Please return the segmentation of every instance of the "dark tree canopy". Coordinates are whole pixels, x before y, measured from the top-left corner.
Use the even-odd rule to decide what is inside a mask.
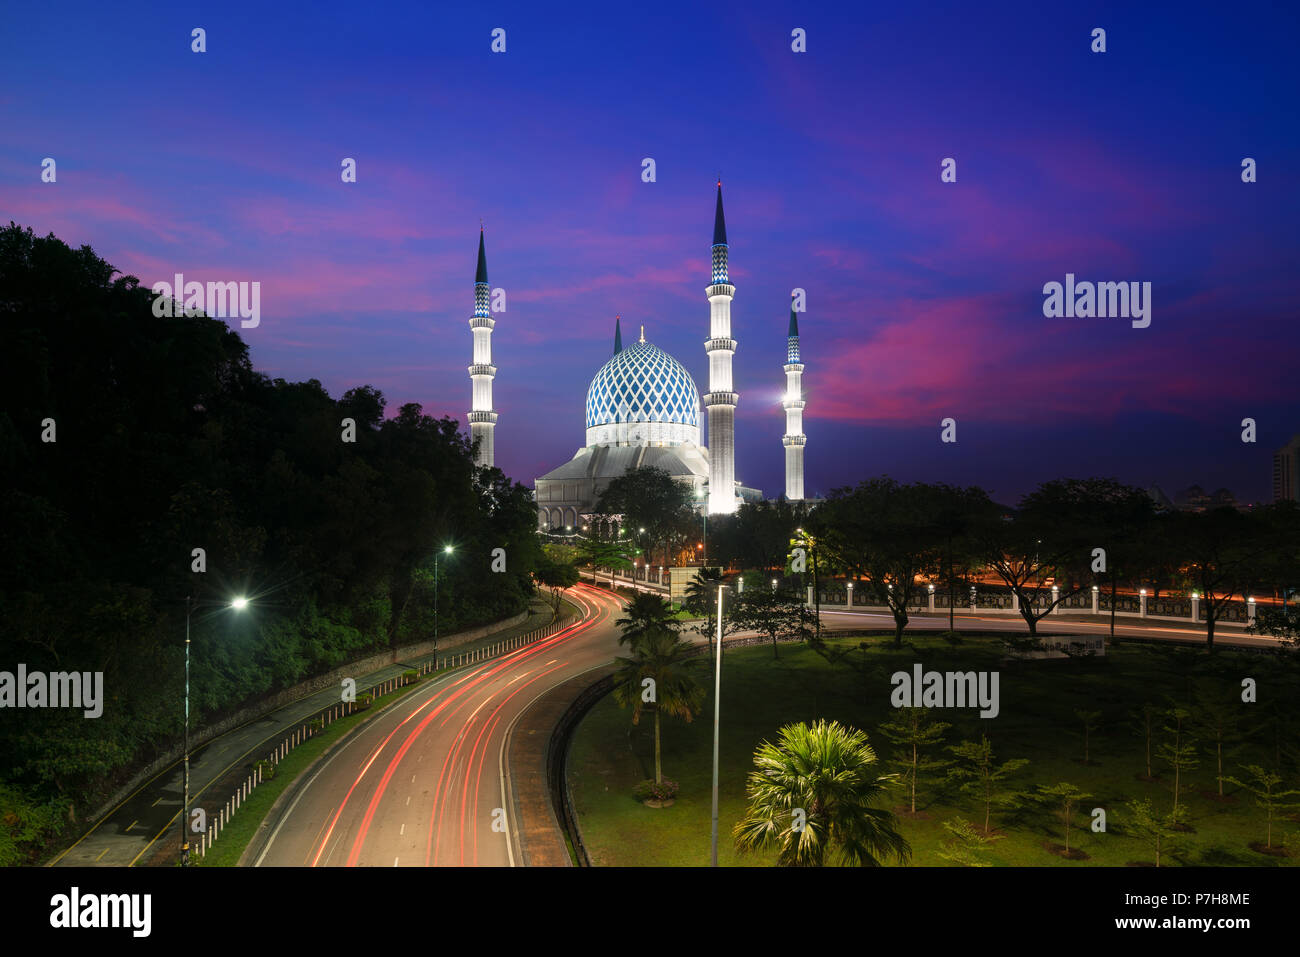
[[[66,819],[74,793],[88,801],[108,791],[129,769],[175,743],[180,733],[185,597],[215,601],[246,593],[254,602],[243,615],[204,605],[194,613],[192,701],[196,724],[235,709],[261,695],[370,651],[432,635],[434,553],[440,551],[438,607],[442,634],[524,609],[540,555],[530,492],[495,469],[475,470],[466,437],[453,419],[434,419],[412,404],[385,419],[385,397],[367,385],[333,399],[318,381],[286,382],[254,371],[245,342],[222,321],[202,316],[155,317],[150,292],[93,253],[12,225],[0,230],[0,308],[6,343],[0,373],[0,537],[0,634],[7,659],[35,670],[104,671],[104,716],[92,721],[58,708],[4,713],[0,729],[0,788],[43,806],[52,801]],[[206,550],[206,573],[191,571],[194,548]],[[505,549],[505,572],[489,573],[496,548]],[[356,420],[355,442],[342,442],[344,418]],[[57,441],[41,441],[49,419]]]

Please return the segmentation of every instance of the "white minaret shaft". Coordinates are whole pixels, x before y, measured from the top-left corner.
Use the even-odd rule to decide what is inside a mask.
[[[785,453],[785,495],[787,500],[795,501],[804,499],[804,450],[806,442],[802,419],[805,405],[802,389],[802,374],[804,366],[801,362],[799,347],[799,337],[796,314],[792,302],[787,341],[787,362],[784,367],[786,378],[786,391],[783,401],[786,417],[786,432],[783,438]]]
[[[737,342],[731,337],[730,305],[735,291],[728,278],[728,251],[720,181],[717,185],[717,195],[712,253],[712,278],[706,292],[711,308],[710,338],[705,344],[709,362],[709,392],[702,399],[708,410],[708,440],[710,473],[708,514],[729,514],[734,512],[736,504],[735,469],[734,416],[739,394],[734,391],[731,365]]]
[[[489,289],[483,232],[481,228],[475,286],[475,310],[469,322],[473,337],[473,363],[468,369],[472,382],[472,409],[468,414],[472,442],[477,442],[476,465],[489,467],[494,466],[494,431],[498,415],[493,409],[492,386],[496,371],[491,355],[491,335],[495,324],[489,312]]]

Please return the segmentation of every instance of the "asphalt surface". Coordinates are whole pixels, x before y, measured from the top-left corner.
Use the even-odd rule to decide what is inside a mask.
[[[179,819],[183,796],[183,762],[176,761],[148,780],[88,829],[75,843],[50,861],[52,866],[143,866],[161,855],[170,862],[179,854]],[[324,708],[339,702],[338,688],[327,688],[267,713],[192,750],[190,758],[191,807],[203,807],[213,815],[229,795],[212,790],[223,779],[261,757],[291,728],[301,725]],[[473,649],[540,627],[550,621],[550,609],[543,615],[539,606],[527,622],[451,648],[452,654]],[[395,663],[357,677],[361,689],[399,677],[405,671],[431,655]]]
[[[449,673],[416,688],[345,738],[279,802],[245,860],[257,866],[350,866],[513,865],[520,862],[517,826],[506,811],[511,805],[504,745],[511,726],[539,696],[581,674],[610,661],[618,652],[616,620],[623,603],[605,591],[580,583],[565,596],[584,611],[584,618],[561,632],[490,661]]]

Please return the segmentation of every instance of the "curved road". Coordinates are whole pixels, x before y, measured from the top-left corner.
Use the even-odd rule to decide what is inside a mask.
[[[585,612],[582,620],[551,637],[420,686],[354,731],[319,765],[269,826],[272,831],[253,859],[254,866],[370,866],[513,865],[519,858],[512,822],[503,810],[510,807],[504,749],[509,729],[534,700],[557,685],[610,661],[618,652],[616,620],[623,603],[605,590],[578,584],[567,596]]]
[[[619,651],[615,622],[623,601],[606,590],[581,583],[568,594],[584,613],[582,620],[555,635],[501,657],[446,675],[423,685],[358,728],[308,777],[269,825],[271,833],[252,859],[255,866],[369,866],[514,865],[520,861],[515,826],[506,811],[511,805],[504,747],[513,724],[540,696],[572,678],[609,662]],[[824,630],[893,627],[889,615],[824,611]],[[1122,623],[1116,633],[1167,639],[1195,637],[1195,631],[1150,622]],[[1026,631],[1022,618],[958,615],[963,630]],[[1043,631],[1096,634],[1108,631],[1108,623],[1062,619],[1042,622]],[[947,628],[945,617],[915,617],[910,627],[918,631]],[[1233,644],[1267,644],[1269,639],[1234,637]]]

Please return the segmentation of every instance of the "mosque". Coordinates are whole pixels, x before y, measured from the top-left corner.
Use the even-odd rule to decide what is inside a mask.
[[[733,513],[742,502],[762,499],[760,490],[743,487],[735,476],[735,410],[739,397],[732,378],[732,360],[737,344],[732,335],[730,307],[735,290],[728,277],[728,247],[720,181],[717,185],[710,282],[705,291],[710,307],[709,338],[703,343],[709,360],[709,392],[701,397],[691,376],[680,362],[646,340],[643,326],[638,340],[624,348],[620,320],[616,317],[613,354],[592,379],[585,402],[586,442],[569,461],[534,480],[539,529],[574,530],[598,520],[595,504],[611,480],[634,468],[659,467],[689,487],[701,510],[711,515]],[[490,336],[496,321],[491,317],[484,241],[481,229],[475,287],[475,311],[469,322],[473,335],[472,406],[468,419],[479,465],[494,465],[494,430],[498,415],[492,408],[492,387],[497,368],[491,364]],[[803,500],[803,401],[797,320],[793,307],[787,334],[785,412],[785,496],[791,500]],[[703,443],[701,407],[707,410],[709,446]]]

